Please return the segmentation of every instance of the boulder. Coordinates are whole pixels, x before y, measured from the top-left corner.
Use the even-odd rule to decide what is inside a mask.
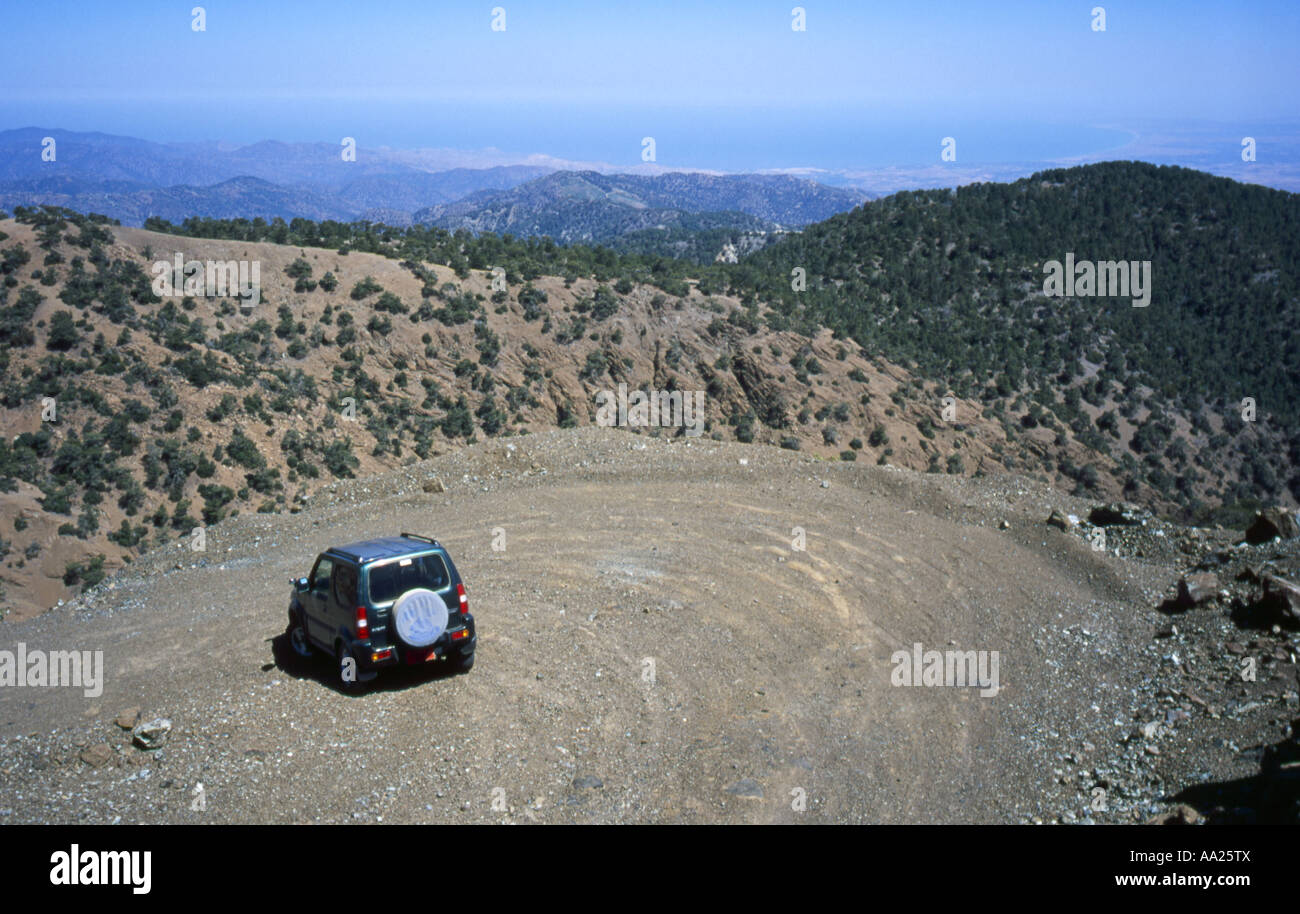
[[[114,721],[116,725],[125,730],[132,730],[139,722],[141,715],[141,710],[138,706],[122,710],[117,716]]]
[[[1293,515],[1280,508],[1268,508],[1256,513],[1255,519],[1246,531],[1246,540],[1252,544],[1260,544],[1269,542],[1275,538],[1290,539],[1300,535],[1300,529]]]
[[[165,718],[157,718],[148,722],[137,725],[132,731],[133,742],[142,749],[151,750],[160,748],[167,737],[172,726],[171,721]]]
[[[1178,603],[1183,606],[1189,608],[1212,600],[1218,596],[1219,582],[1217,576],[1212,573],[1205,572],[1186,575],[1179,580],[1178,587]]]
[[[1059,510],[1053,510],[1047,520],[1047,524],[1058,528],[1064,531],[1070,530],[1072,526],[1068,517]]]
[[[1288,580],[1272,574],[1265,574],[1263,581],[1263,597],[1261,604],[1275,620],[1285,624],[1294,625],[1300,624],[1300,586]]]
[[[1188,804],[1180,804],[1165,812],[1157,815],[1147,820],[1147,824],[1158,825],[1197,825],[1201,819],[1199,812]]]

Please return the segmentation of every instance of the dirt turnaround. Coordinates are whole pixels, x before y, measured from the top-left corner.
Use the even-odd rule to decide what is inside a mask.
[[[1173,642],[1152,640],[1170,620],[1156,609],[1178,572],[1173,560],[1115,555],[1043,522],[1053,510],[1087,515],[1086,504],[1017,477],[960,478],[818,459],[770,447],[642,436],[615,429],[587,428],[496,440],[379,476],[333,485],[293,515],[243,515],[206,530],[206,551],[193,552],[189,538],[146,555],[87,594],[35,619],[0,625],[2,649],[104,651],[103,694],[88,698],[83,688],[0,687],[0,822],[786,822],[913,823],[1143,820],[1169,807],[1181,780],[1248,777],[1258,764],[1198,731],[1200,706],[1133,739],[1163,696],[1151,690]],[[290,578],[307,572],[317,552],[332,544],[404,530],[434,535],[450,549],[462,572],[481,634],[477,665],[465,676],[422,667],[384,676],[358,697],[333,688],[330,662],[293,663],[283,643]],[[976,685],[903,685],[894,652],[975,652],[996,675],[996,695]],[[160,718],[169,722],[154,750],[136,746],[127,727]],[[1264,713],[1291,699],[1273,686]]]

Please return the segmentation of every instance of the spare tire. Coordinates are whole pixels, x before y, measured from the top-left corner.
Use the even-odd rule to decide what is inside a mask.
[[[418,588],[406,592],[395,602],[392,611],[396,633],[403,643],[416,648],[428,647],[438,640],[446,630],[448,623],[448,609],[441,597],[434,591],[422,588]]]

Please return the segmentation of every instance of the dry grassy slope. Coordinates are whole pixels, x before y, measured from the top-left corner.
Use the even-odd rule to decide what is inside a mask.
[[[0,807],[9,821],[136,822],[658,822],[1016,822],[1084,808],[1090,798],[1052,776],[1062,754],[1109,746],[1132,725],[1134,688],[1150,671],[1141,651],[1162,618],[1150,608],[1172,573],[1164,567],[1092,552],[1084,541],[1041,524],[1052,505],[1078,511],[1083,504],[1016,477],[968,480],[858,464],[828,463],[770,447],[639,439],[621,431],[588,428],[482,443],[417,466],[329,487],[291,517],[241,516],[212,528],[207,555],[158,549],[89,595],[35,619],[4,625],[6,644],[105,651],[108,685],[97,700],[70,689],[0,690]],[[329,667],[276,667],[271,639],[283,630],[288,584],[326,545],[401,529],[425,530],[449,545],[465,577],[481,634],[478,665],[465,677],[399,676],[354,699],[321,682]],[[986,700],[966,689],[892,687],[890,654],[917,641],[929,647],[1000,651],[1001,694]],[[128,705],[173,720],[172,736],[159,754],[135,751],[111,718]],[[100,742],[112,748],[109,766],[92,771],[76,756]],[[205,812],[191,810],[197,782],[208,792]],[[806,528],[807,551],[792,549],[792,528]],[[421,491],[430,475],[445,481],[443,495]],[[795,789],[807,792],[807,813],[791,810]],[[491,549],[496,526],[505,529],[505,551]],[[1117,802],[1109,821],[1129,817]],[[497,788],[509,806],[492,809]],[[603,786],[574,786],[590,775]]]
[[[711,435],[734,437],[725,417],[750,407],[733,371],[713,368],[719,357],[741,349],[785,402],[789,428],[779,430],[756,425],[757,442],[775,443],[790,435],[805,452],[833,459],[856,437],[865,443],[876,424],[885,427],[889,441],[880,447],[864,446],[858,459],[924,470],[934,454],[943,468],[950,454],[961,454],[965,474],[1002,472],[1005,466],[992,448],[1005,448],[1017,468],[1056,464],[1055,432],[1040,428],[1009,439],[1002,425],[972,401],[959,401],[956,428],[941,421],[943,390],[928,382],[916,388],[908,371],[822,333],[810,340],[792,333],[708,334],[708,324],[738,307],[734,300],[697,294],[654,307],[657,288],[635,287],[612,319],[588,325],[585,338],[563,345],[541,330],[541,321],[525,321],[513,286],[506,314],[495,314],[488,273],[477,272],[462,282],[446,267],[431,266],[439,280],[483,296],[487,323],[502,341],[499,363],[488,371],[497,381],[498,403],[507,385],[524,385],[525,346],[535,347],[537,366],[551,376],[530,389],[538,405],[523,407],[515,432],[554,428],[560,404],[571,405],[581,425],[594,422],[596,391],[617,386],[610,376],[584,381],[579,376],[589,353],[602,346],[613,348],[627,365],[620,373],[631,389],[648,388],[670,375],[683,390],[705,389],[712,374],[722,394],[705,399]],[[421,282],[398,261],[375,255],[265,244],[179,238],[131,228],[116,228],[110,257],[134,259],[146,266],[181,250],[186,259],[260,261],[263,303],[251,313],[219,314],[225,300],[199,299],[189,317],[202,319],[210,339],[265,319],[275,326],[282,303],[311,331],[328,305],[354,314],[365,372],[376,381],[385,398],[409,398],[417,411],[424,395],[419,378],[431,376],[453,400],[463,392],[473,408],[483,397],[452,371],[459,359],[478,360],[472,322],[449,328],[434,320],[413,325],[405,315],[391,315],[393,330],[387,337],[365,331],[378,294],[356,303],[348,295],[356,282],[369,275],[413,309],[421,302]],[[289,428],[322,433],[326,440],[349,437],[364,474],[414,459],[405,440],[403,457],[371,455],[376,440],[364,425],[377,404],[359,402],[357,423],[327,415],[326,398],[342,388],[331,377],[340,360],[340,348],[327,343],[298,360],[285,355],[286,341],[275,337],[271,357],[255,371],[298,367],[316,380],[322,398],[313,405],[300,401],[296,415],[269,412],[269,424],[241,412],[214,424],[204,414],[227,393],[242,397],[259,388],[220,383],[196,390],[173,369],[169,373],[185,418],[177,438],[190,426],[199,428],[204,453],[228,442],[234,425],[242,426],[274,468],[290,479],[279,442]],[[41,512],[34,487],[24,484],[16,495],[0,495],[0,534],[13,541],[13,551],[0,569],[10,613],[28,616],[71,594],[61,581],[67,564],[98,553],[108,556],[108,568],[118,568],[128,553],[105,538],[124,518],[114,496],[103,501],[99,536],[87,541],[56,533],[71,517]],[[30,282],[42,293],[36,346],[15,351],[15,371],[44,356],[50,314],[67,307],[57,297],[67,265],[60,266],[60,283],[48,288],[30,280],[42,260],[30,227],[7,221],[2,229],[33,253],[32,262],[18,271],[20,287]],[[545,277],[534,283],[550,297],[543,307],[557,330],[568,323],[575,301],[594,292],[595,282]],[[340,281],[335,292],[296,293],[284,269],[299,256],[311,263],[316,279],[331,270]],[[0,425],[10,437],[40,426],[39,402],[0,411]],[[129,389],[121,377],[94,374],[88,381],[112,403],[130,396],[155,406],[144,388]],[[142,331],[125,348],[155,366],[178,356]],[[804,349],[824,368],[806,384],[797,379],[789,359]],[[849,419],[798,422],[801,409],[814,413],[841,403],[848,405]],[[282,509],[291,507],[320,482],[288,480]],[[245,487],[244,468],[221,464],[212,483]],[[83,313],[94,326],[82,342],[102,331],[111,346],[120,330],[99,314]],[[81,426],[90,411],[80,408],[62,412],[56,436]],[[1099,498],[1119,493],[1109,461],[1103,461]],[[147,429],[137,429],[146,442],[159,437],[167,410],[156,409]],[[1098,460],[1070,438],[1066,450],[1080,463]],[[916,425],[926,415],[935,423],[934,440],[925,440]],[[399,358],[407,361],[405,390],[393,384]],[[192,476],[185,490],[198,516],[198,479]],[[255,511],[265,499],[255,493],[234,509]],[[22,552],[33,541],[43,548],[37,559],[22,561]],[[824,444],[822,430],[830,424],[839,432],[836,445]],[[12,520],[19,512],[30,522],[26,531],[13,533]],[[436,432],[434,453],[458,445]],[[676,343],[683,356],[675,367],[667,364],[667,353]],[[151,492],[143,516],[166,498],[162,492]],[[86,252],[66,244],[61,249],[68,259]],[[432,334],[432,358],[420,338]],[[325,327],[330,340],[339,330],[336,323]],[[867,378],[861,383],[848,376],[856,369]],[[221,352],[222,362],[233,368],[236,360]],[[897,390],[903,398],[900,406],[889,399]],[[620,344],[610,342],[615,331],[623,332]]]

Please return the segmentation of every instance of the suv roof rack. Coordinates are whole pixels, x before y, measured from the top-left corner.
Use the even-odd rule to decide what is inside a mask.
[[[400,535],[402,537],[422,541],[434,545],[438,545],[436,539],[422,535],[403,531]]]

